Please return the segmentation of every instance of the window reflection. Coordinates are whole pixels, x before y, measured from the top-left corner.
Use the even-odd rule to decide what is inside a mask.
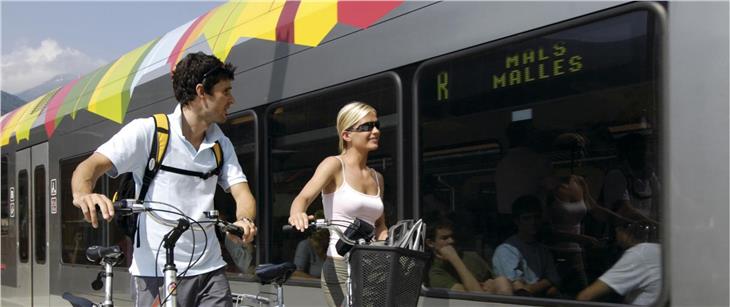
[[[245,113],[244,115],[232,118],[221,128],[226,136],[230,139],[235,149],[238,160],[247,178],[249,187],[258,204],[261,200],[257,196],[257,179],[256,165],[258,164],[256,143],[257,139],[256,119],[253,113]],[[242,274],[253,274],[253,267],[258,264],[256,253],[256,242],[240,244],[233,241],[223,234],[217,233],[222,249],[222,255],[227,264],[226,272]],[[214,201],[215,209],[219,211],[220,218],[232,222],[236,220],[235,209],[235,201],[230,193],[226,192],[218,186],[216,190]],[[257,212],[257,216],[262,216],[262,212]]]
[[[421,215],[429,222],[429,246],[438,256],[430,273],[429,287],[484,292],[489,281],[504,277],[508,280],[507,288],[491,287],[488,292],[493,293],[575,299],[581,293],[580,299],[644,304],[656,300],[661,283],[658,245],[646,245],[656,243],[662,208],[656,197],[662,185],[658,171],[658,105],[654,72],[652,18],[647,12],[639,11],[489,49],[484,48],[430,64],[420,70],[418,88],[421,148]],[[650,258],[653,263],[641,272],[652,283],[639,285],[629,278],[618,278],[611,274],[635,259],[637,255]],[[463,262],[481,287],[457,274],[454,263],[443,263],[444,259]],[[591,295],[582,292],[598,280],[608,284],[609,292]],[[641,234],[630,236],[620,230],[628,228],[641,230]],[[444,221],[458,222],[460,227],[447,227]]]
[[[323,253],[322,242],[326,242],[325,234],[312,234],[308,237],[300,233],[285,233],[280,230],[283,225],[288,224],[289,210],[293,200],[312,176],[315,169],[326,156],[338,155],[338,137],[335,125],[337,114],[341,107],[352,101],[361,101],[371,105],[377,110],[381,127],[380,148],[369,155],[368,165],[384,176],[385,186],[383,199],[387,225],[392,224],[397,217],[396,198],[396,183],[397,177],[395,165],[397,130],[397,115],[396,111],[398,87],[390,77],[379,77],[330,89],[282,104],[272,109],[269,118],[269,142],[271,165],[272,216],[271,261],[275,263],[290,261],[298,264],[298,272],[294,277],[307,278],[315,278]],[[319,196],[309,205],[308,214],[312,215],[323,211],[322,200]]]
[[[62,241],[62,260],[64,263],[77,264],[92,264],[85,258],[85,251],[87,247],[94,245],[105,245],[105,238],[103,228],[108,227],[106,222],[100,223],[99,229],[94,229],[91,224],[85,221],[83,215],[82,211],[73,205],[73,194],[71,188],[71,178],[74,170],[88,155],[78,157],[60,161],[61,174],[60,178],[61,198],[60,208],[62,221],[62,227],[61,231]],[[103,189],[103,179],[100,179],[97,183],[94,190],[95,193],[102,193]]]

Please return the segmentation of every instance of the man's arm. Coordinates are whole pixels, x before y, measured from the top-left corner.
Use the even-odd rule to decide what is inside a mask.
[[[576,300],[583,301],[591,301],[610,294],[613,290],[606,284],[600,280],[597,280],[585,289],[580,292],[576,298]]]
[[[526,286],[526,290],[535,295],[541,295],[547,293],[547,292],[553,285],[548,279],[544,278],[542,279],[541,279],[537,282]]]
[[[253,221],[255,220],[256,212],[256,204],[247,182],[241,182],[231,186],[230,191],[236,203],[236,216],[237,220],[234,224],[244,229],[244,235],[243,240],[247,243],[252,241],[257,232],[257,229]]]
[[[95,152],[88,158],[78,165],[73,173],[71,182],[73,195],[73,205],[81,209],[84,215],[84,219],[92,224],[93,228],[98,228],[96,205],[98,204],[104,219],[109,221],[113,218],[114,212],[113,204],[109,198],[102,194],[92,193],[98,178],[111,169],[113,166],[112,162],[105,156],[99,153]]]
[[[451,288],[458,291],[458,287],[463,286],[464,291],[473,292],[479,292],[483,291],[481,285],[467,267],[452,245],[447,245],[437,250],[437,257],[440,257],[446,260],[450,263],[457,273],[461,282],[456,284]]]

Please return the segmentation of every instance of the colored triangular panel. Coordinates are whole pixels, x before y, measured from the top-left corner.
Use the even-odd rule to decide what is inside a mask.
[[[60,88],[57,88],[36,99],[28,104],[29,108],[25,113],[18,123],[16,129],[16,142],[20,142],[22,140],[28,140],[33,123],[37,120],[39,116],[45,108],[48,102],[55,94]]]
[[[130,100],[129,88],[134,77],[134,73],[137,69],[146,55],[158,40],[158,38],[124,55],[116,61],[100,80],[95,90],[90,99],[88,106],[88,111],[94,113],[118,123],[122,123]]]
[[[70,82],[61,88],[51,99],[48,104],[46,112],[45,124],[45,128],[49,139],[52,136],[54,132],[58,122],[62,119],[63,115],[59,116],[59,111],[62,104],[64,100],[70,91],[73,87],[79,80],[77,79]]]
[[[185,50],[189,48],[190,44],[196,40],[200,35],[202,27],[206,24],[210,16],[214,13],[215,9],[214,9],[196,19],[185,32],[175,46],[172,52],[169,57],[168,62],[170,65],[172,71],[179,61],[185,54]]]
[[[68,114],[74,119],[78,110],[85,108],[88,104],[90,97],[99,81],[107,70],[111,67],[112,64],[108,64],[83,77],[75,84],[67,95],[59,109],[58,113],[55,120],[57,127],[62,117]]]
[[[8,144],[10,138],[15,131],[18,123],[28,109],[29,109],[30,103],[28,103],[18,108],[9,114],[7,120],[4,125],[0,137],[0,147]]]
[[[234,34],[236,34],[232,29],[238,26],[238,18],[246,9],[246,5],[244,2],[232,1],[232,5],[229,7],[229,11],[225,18],[225,20],[218,31],[215,37],[208,35],[213,34],[206,30],[205,34],[212,51],[221,61],[225,61],[230,51],[230,46],[233,46],[229,42],[230,40],[237,41],[239,37]]]
[[[202,31],[201,31],[214,54],[221,53],[223,48],[225,47],[225,41],[231,32],[225,33],[226,26],[229,22],[237,20],[237,18],[245,7],[245,4],[239,1],[231,1],[216,8],[212,13],[212,15],[208,22],[202,26]]]
[[[232,29],[232,37],[246,37],[255,38],[272,41],[276,39],[276,27],[286,0],[275,0],[273,1],[254,1],[247,3],[244,11],[240,14],[236,23],[238,26]],[[229,40],[229,52],[237,40],[237,39],[233,40]]]
[[[327,1],[321,0],[304,0],[300,2],[295,21],[294,32],[294,43],[296,44],[314,47],[318,45],[337,23],[337,12],[338,4],[336,0],[331,0]]]
[[[143,77],[150,80],[163,75],[169,73],[170,69],[165,70],[161,68],[167,65],[167,60],[175,46],[182,36],[193,22],[192,20],[190,22],[171,31],[162,36],[146,55],[133,79],[130,89],[130,95],[132,95],[136,87],[141,81]]]
[[[356,1],[342,0],[338,2],[338,21],[342,23],[362,29],[366,28],[370,26],[388,13],[402,4],[403,0],[383,1]]]

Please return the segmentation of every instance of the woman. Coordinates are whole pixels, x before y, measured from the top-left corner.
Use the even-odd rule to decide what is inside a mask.
[[[375,235],[378,240],[384,240],[387,236],[382,198],[384,186],[382,175],[367,166],[368,153],[378,149],[380,133],[376,110],[363,102],[351,102],[339,110],[337,117],[337,129],[339,137],[339,155],[325,158],[318,166],[313,176],[294,200],[290,210],[289,223],[302,232],[307,228],[308,221],[314,217],[306,215],[306,210],[313,200],[321,193],[326,220],[353,221],[357,217],[375,226]],[[321,283],[328,306],[340,306],[346,294],[347,266],[342,256],[337,253],[335,245],[339,238],[338,234],[331,232],[326,259],[322,268]],[[340,228],[344,233],[345,227]]]
[[[555,140],[555,147],[559,150],[570,151],[570,175],[563,178],[557,187],[548,195],[547,206],[551,229],[549,247],[558,261],[557,265],[558,271],[564,281],[561,291],[565,294],[574,295],[587,286],[588,282],[583,256],[584,247],[595,248],[601,247],[601,243],[594,237],[584,234],[582,224],[586,215],[590,214],[594,220],[610,223],[629,222],[629,220],[598,204],[591,195],[588,185],[584,178],[575,174],[575,170],[581,167],[581,162],[584,158],[585,153],[586,139],[581,135],[574,133],[564,133]]]

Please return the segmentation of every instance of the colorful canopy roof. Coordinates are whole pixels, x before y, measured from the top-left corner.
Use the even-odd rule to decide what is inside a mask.
[[[49,139],[62,120],[69,114],[75,119],[77,111],[86,110],[118,123],[123,123],[131,97],[136,86],[143,80],[150,80],[165,74],[197,43],[204,41],[216,56],[225,62],[233,46],[249,39],[256,39],[285,42],[314,47],[318,45],[338,23],[362,29],[369,27],[388,13],[402,4],[402,0],[383,1],[317,0],[267,0],[241,1],[233,0],[215,8],[205,14],[122,56],[113,62],[59,88],[53,90],[7,114],[0,118],[0,147],[9,144],[11,137],[15,135],[16,142],[29,139],[30,129],[44,124]]]

